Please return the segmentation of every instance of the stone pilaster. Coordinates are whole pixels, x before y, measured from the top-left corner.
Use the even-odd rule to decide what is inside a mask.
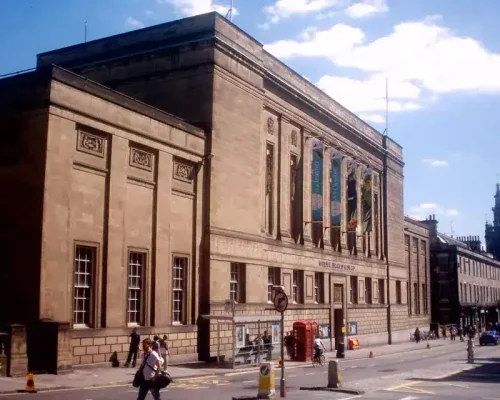
[[[372,189],[371,193],[372,209],[372,216],[371,214],[372,222],[372,227],[371,232],[368,233],[369,237],[369,244],[370,256],[373,257],[376,255],[376,249],[377,243],[376,245],[375,230],[375,193],[379,193],[375,185],[375,181],[377,180],[375,171],[372,171],[371,179]]]
[[[155,194],[156,212],[155,219],[156,217],[155,246],[155,265],[154,278],[155,292],[154,304],[160,304],[165,306],[159,307],[155,307],[154,319],[153,323],[157,326],[163,326],[170,325],[172,320],[171,314],[172,302],[171,296],[172,268],[172,261],[170,249],[170,224],[163,222],[172,220],[170,215],[173,169],[173,158],[171,154],[160,152],[158,154],[157,177],[157,189]]]
[[[28,371],[27,342],[27,337],[25,325],[18,325],[16,324],[9,327],[10,333],[10,347],[8,356],[10,356],[9,371],[6,373],[11,377],[25,377]]]
[[[362,178],[361,180],[362,172],[362,166],[357,166],[355,172],[356,180],[357,202],[357,217],[356,240],[356,249],[357,255],[363,255],[363,238],[362,215],[363,211],[362,202]]]
[[[279,234],[282,240],[291,242],[291,234],[290,217],[291,213],[290,206],[290,132],[285,127],[288,120],[281,116],[279,119],[279,152],[278,154],[280,167],[278,180],[279,184],[279,220],[279,227],[280,229]]]
[[[111,151],[109,181],[109,211],[107,223],[107,264],[106,307],[106,327],[122,327],[127,321],[126,310],[126,303],[123,298],[127,293],[125,284],[127,273],[127,269],[125,241],[125,231],[124,226],[127,189],[126,177],[129,152],[129,141],[118,136],[113,136],[111,143]]]
[[[311,198],[312,178],[312,150],[314,138],[309,132],[304,132],[304,141],[302,159],[302,166],[303,204],[303,211],[302,215],[303,219],[303,240],[305,244],[312,244],[312,226],[311,222],[312,218],[312,202]]]
[[[323,153],[323,240],[323,245],[324,249],[330,251],[332,250],[331,237],[330,231],[331,221],[330,197],[331,175],[330,171],[331,167],[331,156],[332,152],[331,148],[324,146]]]
[[[348,161],[347,157],[343,157],[341,167],[341,211],[342,209],[341,217],[341,226],[340,230],[341,244],[341,252],[344,254],[348,254],[349,252],[347,244],[347,224],[348,220],[347,209],[347,167]]]
[[[72,369],[72,352],[71,341],[72,337],[69,323],[58,323],[58,329],[57,362],[57,372],[66,372]]]

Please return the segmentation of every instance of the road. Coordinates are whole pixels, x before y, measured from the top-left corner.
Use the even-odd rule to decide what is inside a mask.
[[[477,364],[469,365],[465,363],[466,355],[465,345],[426,349],[407,353],[357,360],[346,360],[341,362],[343,387],[361,389],[366,393],[360,396],[337,393],[299,390],[303,387],[327,386],[327,367],[314,368],[308,365],[301,368],[287,369],[286,375],[287,398],[292,400],[305,399],[312,400],[319,399],[345,400],[358,398],[362,400],[404,400],[453,399],[500,400],[497,394],[500,381],[500,347],[475,348]],[[162,399],[181,400],[218,400],[232,399],[232,396],[256,395],[258,375],[257,371],[237,371],[228,375],[176,381],[166,390],[162,391]],[[35,395],[23,394],[0,395],[0,400],[24,400],[35,396],[40,400],[57,400],[70,399],[74,400],[135,399],[137,395],[135,389],[130,386],[111,387],[41,392]],[[276,371],[276,389],[279,397],[279,386],[280,372]]]

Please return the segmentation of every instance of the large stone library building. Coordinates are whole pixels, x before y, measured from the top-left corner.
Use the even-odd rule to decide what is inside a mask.
[[[9,198],[3,197],[0,237],[12,256],[1,280],[14,283],[1,295],[13,305],[1,318],[0,323],[21,323],[31,332],[58,333],[57,366],[104,362],[114,350],[123,358],[131,328],[138,326],[143,335],[169,334],[172,360],[207,359],[233,349],[233,331],[238,328],[252,337],[266,330],[271,332],[278,318],[271,301],[273,285],[283,285],[289,298],[285,330],[289,331],[296,320],[316,320],[324,337],[334,342],[356,336],[364,346],[408,340],[408,330],[427,327],[425,299],[420,304],[421,318],[408,320],[409,276],[404,231],[407,225],[421,241],[427,230],[403,217],[403,149],[354,115],[263,49],[263,45],[214,12],[40,54],[34,71],[0,80],[1,104],[0,129],[9,142],[0,175],[4,187],[11,187]],[[236,326],[226,321],[217,331],[215,317],[227,315],[227,301],[233,300]],[[40,328],[39,320],[53,321],[52,328]],[[426,281],[418,277],[419,293]],[[19,281],[19,275],[33,278]]]

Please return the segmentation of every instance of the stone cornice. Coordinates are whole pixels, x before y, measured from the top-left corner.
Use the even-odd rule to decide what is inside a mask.
[[[265,97],[263,108],[269,112],[282,117],[283,121],[284,121],[299,128],[303,127],[305,137],[314,137],[323,138],[325,145],[337,150],[346,156],[353,157],[375,169],[382,170],[382,160],[373,156],[365,150],[361,150],[359,151],[353,148],[345,138],[334,132],[337,136],[318,126],[312,125],[311,123],[295,113],[285,108],[281,105]],[[379,157],[383,157],[382,152]]]
[[[309,98],[297,88],[286,82],[278,76],[274,74],[263,65],[258,64],[222,38],[215,36],[215,45],[219,50],[223,50],[227,55],[239,60],[254,71],[258,73],[292,95],[313,108],[319,113],[325,116],[336,124],[343,127],[352,134],[363,140],[372,147],[382,153],[388,153],[387,156],[403,166],[402,160],[394,155],[396,154],[387,150],[381,145],[369,138],[366,134],[359,130],[359,126],[354,126],[349,122],[358,121],[357,125],[362,124],[369,126],[349,111],[338,104],[339,110],[343,110],[343,114],[348,112],[352,121],[343,121],[340,116],[334,114],[323,106],[316,103],[313,99]],[[378,135],[382,136],[378,131],[372,130]]]

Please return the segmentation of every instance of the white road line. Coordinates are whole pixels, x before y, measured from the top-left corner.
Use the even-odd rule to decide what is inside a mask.
[[[368,365],[368,367],[372,367],[376,365],[375,364],[372,364]]]
[[[357,366],[353,366],[349,367],[352,369],[359,368]]]
[[[255,383],[255,381],[253,380],[246,380],[248,381],[243,381],[241,382],[245,384],[248,383]]]
[[[314,375],[316,374],[314,373],[306,373],[307,376]]]

